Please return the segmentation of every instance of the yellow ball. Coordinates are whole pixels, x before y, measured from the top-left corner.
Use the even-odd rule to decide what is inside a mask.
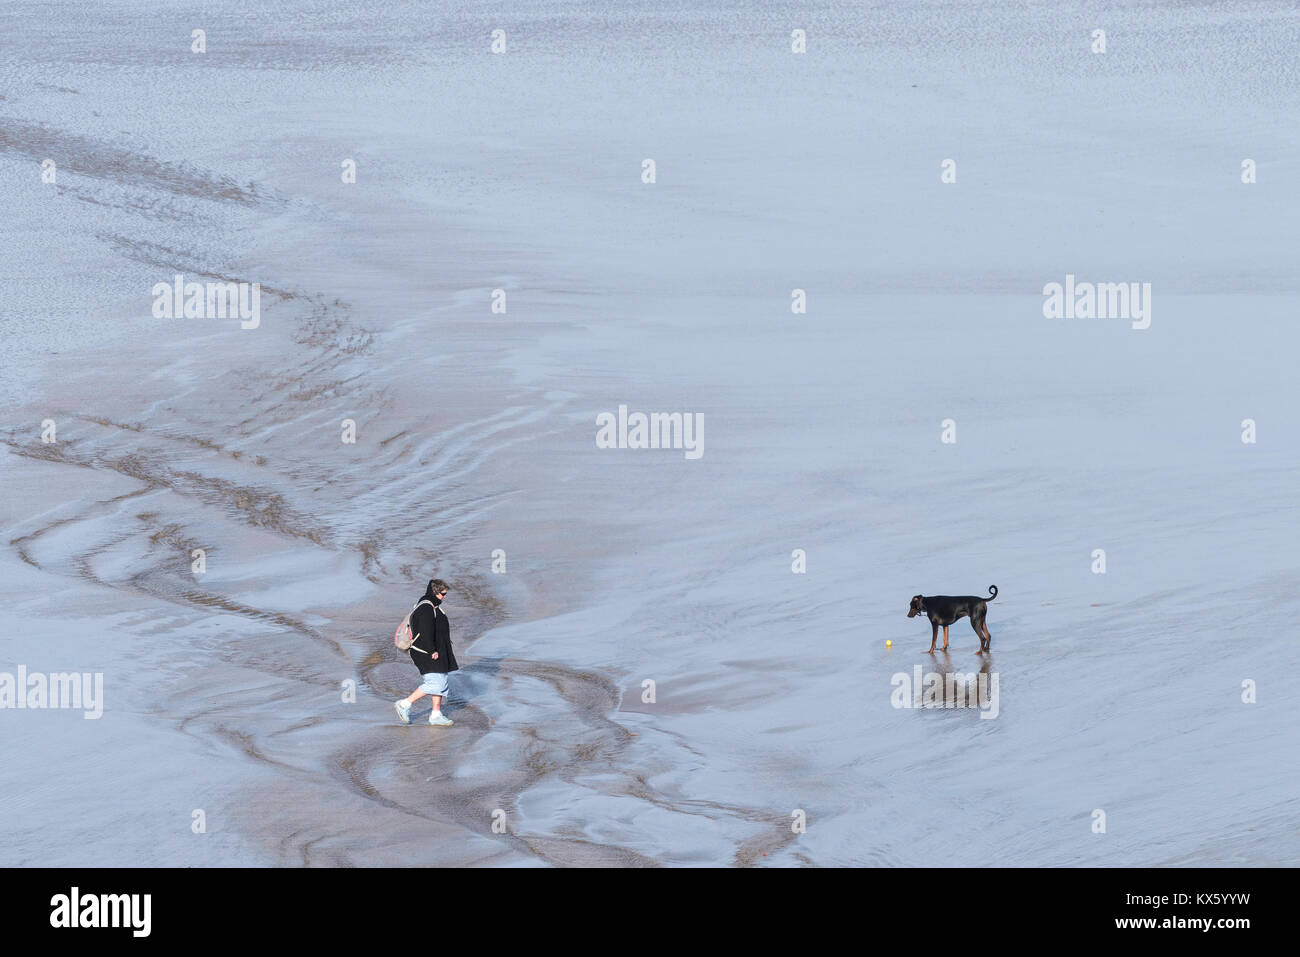
[[[887,640],[886,643],[887,648],[891,648],[892,646],[892,640]]]

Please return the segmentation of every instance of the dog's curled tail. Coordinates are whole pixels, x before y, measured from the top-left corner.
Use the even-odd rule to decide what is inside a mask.
[[[990,595],[987,600],[991,601],[997,598],[998,591],[997,586],[990,586]]]

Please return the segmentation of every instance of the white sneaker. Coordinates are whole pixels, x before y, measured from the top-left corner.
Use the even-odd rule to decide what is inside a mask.
[[[410,704],[404,700],[397,700],[394,704],[398,717],[402,724],[406,725],[410,725]]]
[[[438,712],[430,716],[428,723],[435,726],[450,726],[455,723],[450,719]]]

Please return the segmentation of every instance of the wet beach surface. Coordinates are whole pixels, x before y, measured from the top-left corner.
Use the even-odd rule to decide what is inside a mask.
[[[52,15],[61,5],[15,2],[0,12],[0,190],[5,206],[0,545],[6,668],[105,673],[104,718],[32,710],[3,713],[3,864],[210,865],[1295,864],[1300,858],[1295,728],[1278,685],[1243,706],[1240,683],[1276,675],[1296,594],[1293,271],[1288,260],[1298,194],[1265,182],[1243,197],[1233,171],[1241,153],[1293,163],[1296,146],[1275,121],[1300,106],[1289,56],[1300,28],[1283,6],[1116,9],[1108,62],[1060,52],[1094,25],[1081,14],[952,8],[939,35],[924,11],[838,4],[809,14],[816,56],[790,56],[791,12],[777,5],[645,6],[608,21],[584,4],[469,14],[410,2],[367,11],[325,1],[210,15],[185,2]],[[452,729],[396,724],[390,703],[419,682],[391,631],[432,576],[452,582]],[[1038,289],[1070,271],[1157,285],[1153,329],[1044,320]],[[705,414],[705,455],[595,448],[595,416],[619,406]],[[151,287],[186,279],[261,283],[261,322],[153,318]],[[924,671],[1001,673],[1001,714],[894,708],[891,677]],[[929,627],[904,617],[912,593],[983,593],[995,581],[992,657],[981,662],[967,622],[955,624],[948,656],[928,657]],[[938,162],[956,151],[962,192],[939,190]],[[1267,442],[1243,448],[1237,424],[1247,415],[1267,424]],[[919,357],[953,350],[968,361],[929,372]],[[809,289],[809,315],[789,313],[794,287]],[[488,52],[494,27],[508,29],[509,54]],[[961,440],[941,446],[938,424],[951,415]],[[1111,815],[1104,840],[1088,827],[1096,807]],[[1096,547],[1112,560],[1105,577],[1089,571]],[[639,182],[644,157],[660,167],[654,187]],[[791,575],[792,550],[807,550],[808,573]],[[209,52],[190,53],[190,30],[202,27]],[[507,290],[507,314],[490,312],[492,290]],[[1204,72],[1183,75],[1192,47]]]

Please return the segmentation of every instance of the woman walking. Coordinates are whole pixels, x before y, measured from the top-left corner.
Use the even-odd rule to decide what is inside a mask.
[[[429,582],[425,593],[410,617],[410,627],[415,640],[409,650],[412,661],[421,674],[423,681],[420,687],[405,699],[398,700],[394,705],[400,721],[404,724],[410,724],[410,707],[426,694],[432,696],[432,711],[427,723],[437,726],[450,726],[454,722],[441,713],[442,700],[447,694],[449,672],[459,670],[451,644],[449,620],[439,607],[448,592],[448,585],[440,579],[434,579]]]

